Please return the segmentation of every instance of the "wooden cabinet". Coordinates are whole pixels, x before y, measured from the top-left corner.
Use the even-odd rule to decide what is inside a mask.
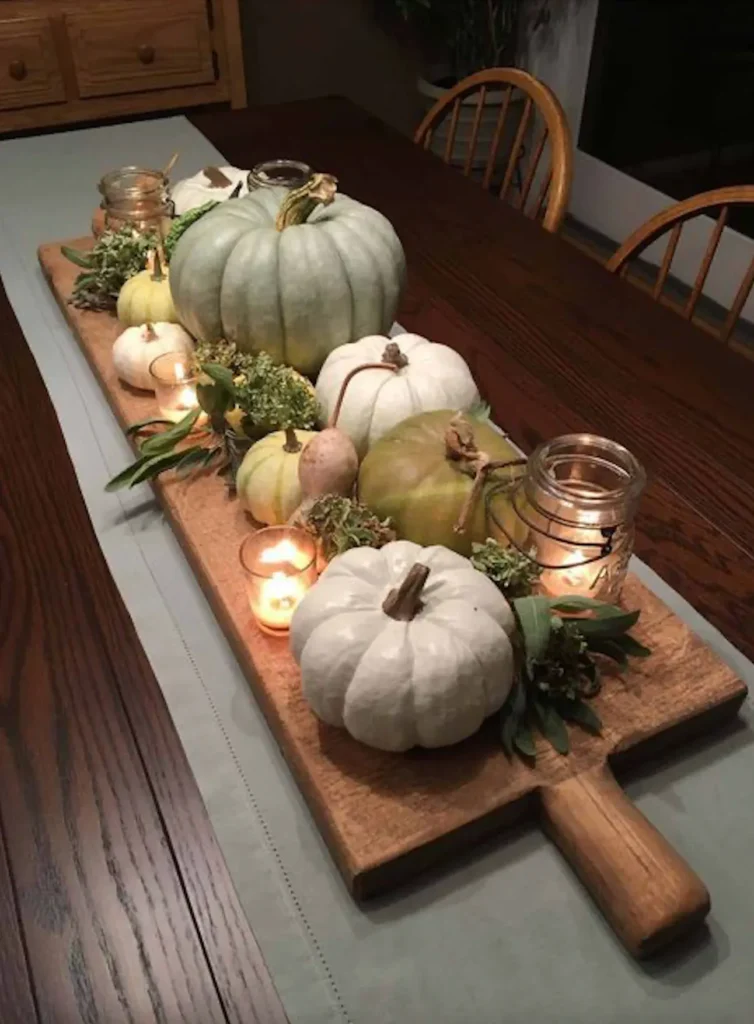
[[[202,3],[184,4],[179,9],[168,6],[129,4],[107,10],[83,11],[66,15],[65,22],[74,62],[79,96],[88,97],[206,83],[215,80],[206,5]]]
[[[64,85],[49,20],[43,17],[27,17],[0,22],[0,110],[63,102],[65,98]]]
[[[0,132],[40,128],[52,125],[224,102],[238,108],[246,103],[238,0],[121,0],[0,0]]]

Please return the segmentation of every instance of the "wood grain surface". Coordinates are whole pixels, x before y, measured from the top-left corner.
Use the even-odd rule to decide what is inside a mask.
[[[0,916],[0,1019],[4,1024],[81,1021],[108,1024],[123,1022],[282,1022],[285,1018],[231,882],[204,807],[157,684],[96,542],[53,409],[33,360],[4,295],[0,292],[3,356],[0,362],[0,619]]]
[[[409,271],[408,287],[399,318],[404,327],[450,345],[463,353],[497,420],[527,452],[542,439],[576,430],[593,430],[626,444],[646,464],[651,480],[638,520],[637,553],[752,659],[754,648],[754,365],[619,279],[561,239],[546,232],[431,155],[343,99],[333,98],[264,109],[191,115],[191,120],[230,162],[243,167],[282,153],[307,161],[317,169],[336,174],[342,191],[377,207],[393,221],[406,249]]]
[[[730,669],[632,575],[625,588],[624,602],[643,611],[634,634],[654,652],[624,675],[613,675],[595,702],[604,726],[599,738],[575,730],[571,755],[562,758],[541,740],[536,770],[503,754],[494,718],[477,736],[451,748],[397,755],[371,749],[317,720],[302,697],[299,671],[284,639],[262,633],[251,615],[237,551],[253,525],[216,474],[207,473],[185,478],[166,475],[155,481],[155,490],[236,653],[349,887],[356,896],[366,896],[398,883],[436,859],[467,847],[473,840],[541,807],[545,826],[575,866],[627,947],[639,956],[650,953],[706,914],[710,902],[702,882],[610,781],[606,761],[641,755],[641,749],[702,732],[737,710],[747,690]],[[59,303],[122,426],[158,414],[154,396],[122,385],[113,369],[112,346],[121,328],[113,316],[76,309],[68,301],[77,270],[61,253],[59,243],[41,246],[39,260]],[[65,242],[77,250],[93,244],[91,238]],[[588,784],[597,769],[600,780]]]

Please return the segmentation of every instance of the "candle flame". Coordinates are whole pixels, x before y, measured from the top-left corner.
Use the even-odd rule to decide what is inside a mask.
[[[284,538],[276,545],[262,551],[260,557],[260,562],[267,564],[272,563],[287,562],[297,566],[297,560],[300,560],[302,553],[289,538]],[[276,572],[275,576],[280,575]]]

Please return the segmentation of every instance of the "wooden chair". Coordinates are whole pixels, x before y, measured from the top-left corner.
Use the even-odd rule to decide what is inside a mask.
[[[517,91],[524,94],[521,114],[498,191],[501,199],[508,197],[516,173],[520,173],[520,181],[512,202],[525,213],[532,187],[537,179],[536,197],[528,212],[529,217],[542,218],[543,228],[556,232],[566,211],[572,176],[572,144],[567,120],[558,99],[548,87],[525,71],[512,68],[493,68],[469,76],[448,92],[426,115],[415,134],[414,141],[428,150],[439,127],[449,119],[449,126],[442,153],[445,163],[451,163],[463,103],[476,94],[471,135],[462,168],[464,175],[469,176],[474,165],[485,102],[489,92],[502,93],[502,100],[489,151],[484,162],[482,184],[487,190],[492,187],[497,168],[498,156],[513,94]],[[544,164],[538,175],[538,166],[549,138],[549,164]],[[528,130],[532,140],[531,155],[527,164],[525,148]]]
[[[626,275],[630,260],[640,255],[644,249],[667,232],[669,236],[662,260],[650,290],[653,298],[673,308],[690,321],[693,317],[726,224],[730,206],[743,203],[754,204],[754,184],[720,188],[697,195],[673,205],[650,219],[636,230],[620,247],[606,264],[608,270]],[[688,299],[681,305],[663,294],[672,263],[685,222],[718,207],[719,212]],[[714,326],[706,320],[695,318],[694,322],[727,344],[754,283],[754,258],[752,258],[737,290],[730,309],[721,326]]]

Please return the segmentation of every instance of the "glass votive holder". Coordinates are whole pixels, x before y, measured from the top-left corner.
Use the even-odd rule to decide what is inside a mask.
[[[241,545],[239,555],[245,578],[248,599],[252,612],[261,628],[270,633],[281,635],[289,629],[292,616],[300,601],[317,580],[315,540],[306,530],[288,526],[271,526],[246,535]]]
[[[273,159],[258,164],[249,172],[247,184],[250,192],[263,187],[280,186],[290,189],[300,188],[307,183],[312,176],[313,172],[310,166],[304,162],[288,159]]]
[[[149,372],[154,384],[155,395],[161,416],[173,422],[178,422],[199,405],[196,388],[197,380],[190,362],[183,351],[169,351],[158,356],[149,364]]]

